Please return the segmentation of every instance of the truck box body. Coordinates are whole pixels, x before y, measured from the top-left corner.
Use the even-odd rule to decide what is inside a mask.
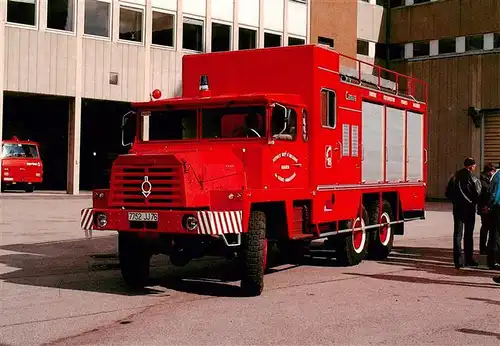
[[[427,108],[424,92],[419,103],[408,97],[396,95],[343,81],[341,75],[351,69],[345,67],[355,61],[332,50],[314,45],[308,45],[183,56],[183,97],[195,97],[199,95],[199,80],[201,75],[207,75],[212,96],[260,93],[281,93],[298,95],[307,107],[309,116],[308,167],[308,189],[317,193],[313,206],[312,217],[314,223],[325,223],[338,218],[343,219],[355,211],[364,190],[398,190],[402,211],[409,214],[413,211],[424,209],[425,200],[427,139]],[[321,92],[323,88],[334,90],[336,111],[334,128],[324,127],[321,123]],[[385,73],[392,81],[384,80],[376,75],[366,76],[385,86],[395,86],[394,80],[398,78],[401,86],[413,80],[391,71],[379,69],[380,74]],[[326,151],[332,152],[332,163],[325,164]],[[331,208],[333,194],[336,208]],[[360,69],[367,68],[365,63]]]

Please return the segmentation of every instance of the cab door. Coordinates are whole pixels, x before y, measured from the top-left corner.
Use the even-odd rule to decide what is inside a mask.
[[[268,162],[269,184],[271,188],[291,189],[294,188],[306,188],[309,182],[308,175],[308,150],[307,112],[304,108],[290,107],[276,103],[271,109],[270,129],[269,152]]]

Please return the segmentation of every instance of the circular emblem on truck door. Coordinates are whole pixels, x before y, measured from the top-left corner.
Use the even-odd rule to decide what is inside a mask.
[[[144,180],[141,185],[141,191],[145,198],[149,198],[148,197],[151,193],[152,188],[152,184],[149,181],[149,179],[147,175],[146,177],[145,175]]]
[[[288,183],[295,179],[297,172],[297,167],[302,167],[297,158],[292,154],[288,152],[282,152],[273,157],[274,170],[274,174],[275,178],[282,182]]]

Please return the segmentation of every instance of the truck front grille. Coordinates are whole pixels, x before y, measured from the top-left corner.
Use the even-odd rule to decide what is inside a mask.
[[[181,189],[181,166],[167,165],[142,166],[136,165],[118,165],[113,167],[111,183],[110,200],[111,205],[117,207],[129,207],[138,208],[145,207],[168,208],[181,207],[183,204],[183,197]]]

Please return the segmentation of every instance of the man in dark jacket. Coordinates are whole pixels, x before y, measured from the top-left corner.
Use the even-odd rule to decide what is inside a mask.
[[[483,169],[480,176],[480,180],[482,187],[481,193],[479,197],[478,204],[478,214],[481,218],[480,239],[480,254],[485,255],[487,254],[487,242],[488,236],[491,232],[494,225],[492,215],[491,217],[491,212],[488,207],[489,203],[489,194],[488,190],[490,183],[491,178],[496,170],[495,166],[492,164],[486,164]]]
[[[458,269],[463,266],[477,266],[478,264],[473,257],[473,234],[475,223],[476,209],[481,189],[481,184],[479,180],[473,173],[476,167],[476,162],[474,158],[469,157],[464,160],[464,167],[456,172],[449,182],[446,191],[446,195],[453,203],[454,232],[453,239],[453,255],[455,267]],[[462,251],[461,249],[462,237],[464,240],[464,260],[462,264],[461,255]]]

